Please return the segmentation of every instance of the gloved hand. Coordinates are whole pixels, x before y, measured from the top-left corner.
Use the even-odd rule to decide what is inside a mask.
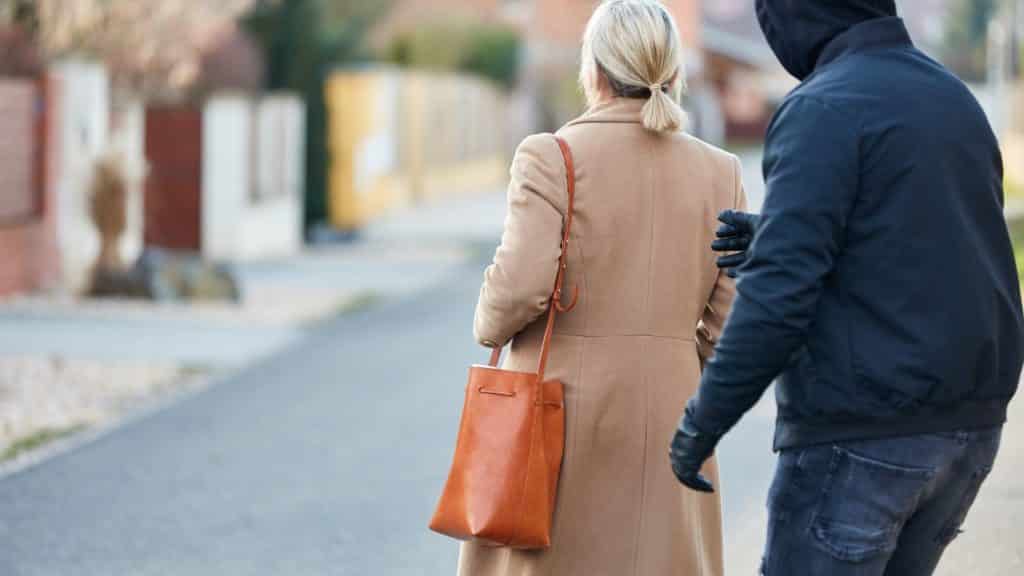
[[[698,492],[711,493],[715,491],[714,487],[700,472],[705,461],[712,455],[719,440],[718,437],[704,434],[693,426],[690,420],[689,407],[681,420],[672,442],[670,450],[670,459],[673,471],[680,482],[686,486]]]
[[[738,274],[736,269],[747,261],[747,251],[756,234],[761,222],[761,216],[754,214],[729,210],[719,215],[719,220],[722,224],[716,233],[717,240],[712,243],[712,250],[718,252],[729,252],[734,253],[719,258],[716,263],[730,278],[736,278]]]

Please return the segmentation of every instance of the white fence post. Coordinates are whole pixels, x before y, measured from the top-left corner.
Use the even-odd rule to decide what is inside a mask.
[[[103,65],[83,60],[71,59],[54,64],[53,71],[61,86],[60,104],[61,108],[60,133],[61,146],[59,158],[56,210],[58,244],[62,261],[63,280],[66,288],[77,292],[86,286],[90,269],[99,251],[99,238],[90,218],[89,193],[95,162],[106,150],[109,138],[110,90],[108,75]]]
[[[242,260],[293,255],[301,248],[304,172],[305,108],[298,98],[285,95],[274,95],[254,101],[240,96],[222,96],[211,99],[203,109],[202,226],[202,253],[205,258],[215,260]]]

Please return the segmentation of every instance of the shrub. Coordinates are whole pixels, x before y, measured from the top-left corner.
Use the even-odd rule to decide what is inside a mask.
[[[517,82],[520,59],[521,41],[518,33],[510,28],[496,25],[464,24],[438,24],[417,29],[394,38],[385,51],[384,58],[400,66],[461,72],[486,78],[505,88],[511,88]]]
[[[518,79],[521,47],[519,35],[513,30],[497,27],[476,29],[470,33],[466,51],[463,56],[460,67],[463,71],[485,77],[507,88],[513,87]]]

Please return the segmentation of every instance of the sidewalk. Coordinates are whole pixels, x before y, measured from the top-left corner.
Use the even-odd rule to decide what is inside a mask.
[[[935,576],[1021,576],[1024,572],[1024,462],[1024,386],[1010,408],[1009,422],[1004,429],[1003,442],[997,463],[962,528],[964,532],[949,548],[938,568]],[[765,476],[758,481],[763,486],[754,501],[745,503],[729,502],[729,484],[725,485],[725,505],[742,509],[742,520],[732,526],[726,525],[726,572],[728,576],[747,576],[755,573],[764,549],[767,515],[764,505],[771,470],[757,470],[753,476]],[[766,398],[757,410],[765,413],[756,415],[763,420],[774,419],[773,400]]]
[[[1019,576],[1024,573],[1024,457],[1024,398],[1020,393],[1010,408],[1009,422],[1005,427],[1000,455],[994,470],[983,487],[978,500],[972,509],[963,528],[964,532],[951,546],[937,572],[937,576]]]

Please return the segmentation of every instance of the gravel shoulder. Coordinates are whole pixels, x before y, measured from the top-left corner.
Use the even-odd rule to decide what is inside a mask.
[[[184,366],[167,363],[109,362],[48,357],[0,357],[0,478],[18,472],[111,429],[124,419],[203,388],[215,374],[211,368],[198,366]]]
[[[324,322],[366,307],[381,299],[399,298],[440,284],[473,253],[464,241],[391,239],[392,231],[352,245],[316,247],[288,259],[234,263],[232,267],[240,284],[241,302],[153,302],[124,299],[84,299],[58,294],[23,295],[0,301],[0,475],[35,463],[58,445],[72,446],[82,438],[114,426],[142,410],[206,385],[211,375],[240,370],[295,343]]]

